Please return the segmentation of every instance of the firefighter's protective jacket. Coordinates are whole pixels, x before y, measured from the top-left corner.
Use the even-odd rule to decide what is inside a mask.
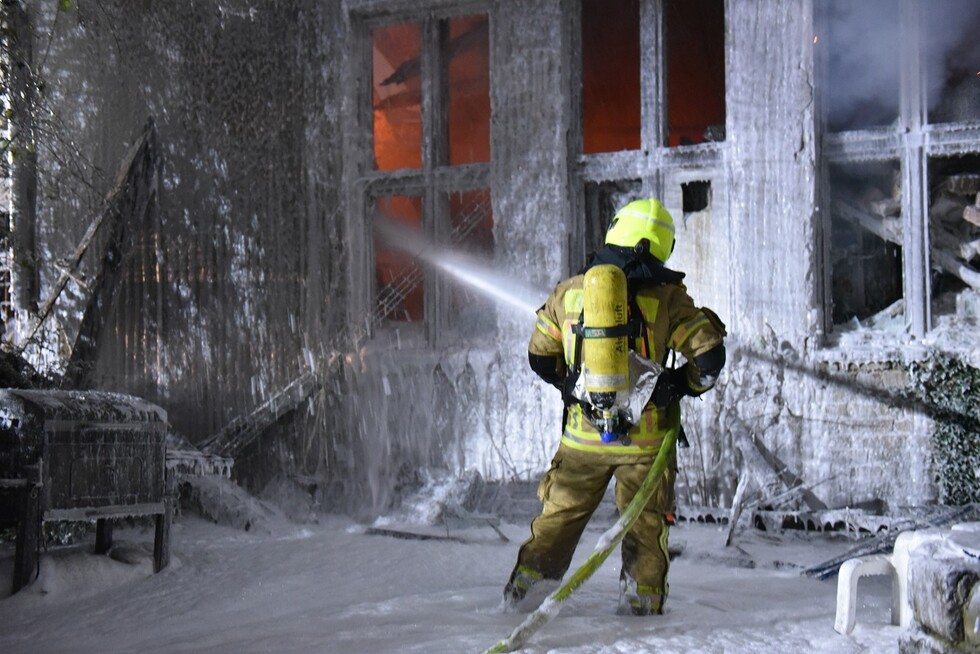
[[[687,382],[694,395],[709,389],[716,380],[703,378],[696,364],[697,357],[722,344],[726,334],[724,325],[710,309],[696,307],[681,279],[684,275],[662,268],[670,275],[659,275],[658,279],[645,279],[641,276],[626,274],[636,301],[630,304],[641,312],[646,336],[634,339],[630,346],[640,354],[654,361],[665,363],[670,349],[682,354],[687,360]],[[537,321],[529,343],[529,355],[540,357],[555,357],[556,375],[562,376],[572,367],[577,337],[571,328],[578,322],[583,309],[583,273],[559,282],[537,314]],[[582,405],[572,402],[567,407],[562,442],[569,447],[582,451],[624,455],[656,455],[669,427],[666,408],[657,408],[651,401],[644,410],[640,420],[630,431],[631,445],[624,445],[619,441],[603,443],[597,429],[586,419]]]

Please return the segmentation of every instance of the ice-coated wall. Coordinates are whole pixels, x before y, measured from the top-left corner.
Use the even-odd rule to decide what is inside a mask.
[[[332,144],[342,103],[335,95],[342,67],[327,66],[342,53],[336,2],[310,11],[310,3],[293,3],[292,12],[260,2],[236,1],[152,5],[135,12],[127,3],[81,1],[59,10],[59,3],[34,3],[38,40],[50,44],[39,73],[47,91],[43,118],[52,135],[41,147],[39,238],[45,296],[59,271],[56,263],[75,249],[86,229],[102,211],[126,151],[150,116],[155,121],[161,162],[155,202],[145,224],[126,224],[134,244],[123,253],[122,281],[111,306],[90,383],[98,387],[132,392],[167,406],[173,426],[195,441],[215,432],[233,418],[250,410],[297,375],[329,326],[343,315],[344,289],[331,269],[339,265],[338,205],[341,149]],[[51,344],[70,347],[88,291],[73,281],[59,299],[57,315],[47,323]],[[91,277],[102,263],[89,257],[78,278]]]
[[[798,0],[770,3],[729,3],[728,8],[728,148],[726,155],[731,187],[730,229],[733,258],[730,274],[734,313],[731,331],[747,336],[761,334],[770,329],[799,348],[815,335],[817,320],[814,276],[818,269],[815,192],[816,186],[813,29],[810,2]]]
[[[534,322],[530,313],[498,306],[492,331],[470,342],[432,345],[385,330],[353,346],[348,338],[365,320],[367,230],[359,191],[370,172],[358,83],[371,72],[357,54],[366,21],[419,20],[429,11],[490,12],[491,184],[495,268],[541,290],[536,303],[573,267],[571,239],[581,219],[572,213],[582,180],[577,178],[572,79],[574,1],[553,0],[292,2],[273,6],[256,0],[197,0],[180,9],[158,4],[144,12],[127,11],[123,2],[76,2],[68,23],[41,22],[53,31],[50,101],[67,124],[89,174],[46,198],[42,214],[48,284],[55,260],[72,246],[106,190],[126,144],[149,114],[156,118],[165,161],[154,228],[141,243],[102,345],[96,378],[100,387],[137,393],[165,407],[176,427],[197,442],[259,405],[305,371],[317,371],[320,390],[240,454],[235,474],[256,489],[281,476],[326,489],[336,506],[379,512],[428,479],[477,473],[490,480],[533,480],[546,468],[559,437],[561,409],[557,393],[527,370],[526,345]],[[755,435],[832,507],[878,498],[894,506],[927,502],[935,497],[928,457],[928,420],[916,407],[896,406],[881,394],[904,387],[906,355],[871,346],[859,356],[823,340],[821,220],[817,184],[813,6],[811,0],[726,3],[726,138],[711,169],[681,166],[640,180],[644,188],[658,188],[678,220],[678,247],[671,264],[689,274],[688,285],[696,300],[715,309],[729,327],[729,363],[716,390],[701,400],[685,400],[691,449],[680,452],[682,500],[726,507],[742,474],[738,444]],[[712,184],[711,207],[685,216],[679,186],[706,179]],[[51,154],[44,184],[53,189],[71,171]],[[68,323],[78,308],[70,303],[61,311]]]

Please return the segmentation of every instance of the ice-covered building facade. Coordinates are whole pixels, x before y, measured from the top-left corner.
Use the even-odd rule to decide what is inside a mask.
[[[729,362],[718,388],[702,401],[685,400],[691,449],[680,451],[680,498],[691,505],[729,506],[741,475],[745,443],[756,437],[830,508],[876,500],[894,508],[948,500],[937,468],[961,458],[976,502],[976,431],[953,453],[937,451],[933,411],[915,395],[937,351],[980,368],[976,208],[980,189],[980,81],[977,52],[980,12],[972,1],[670,0],[191,0],[177,3],[32,2],[36,69],[45,82],[38,118],[51,129],[38,141],[37,256],[42,299],[104,202],[125,153],[152,116],[160,165],[150,211],[129,233],[119,283],[81,385],[136,393],[167,408],[173,427],[197,445],[234,456],[237,478],[252,489],[288,482],[306,489],[324,505],[380,511],[427,478],[478,475],[490,480],[531,480],[545,469],[559,436],[558,394],[529,373],[525,355],[532,313],[557,280],[580,267],[618,206],[637,196],[658,195],[675,216],[679,231],[671,266],[686,272],[691,295],[720,314],[730,331]],[[46,325],[48,359],[66,361],[89,291],[73,276]],[[442,265],[459,252],[486,262],[472,270]],[[9,307],[8,335],[23,313]]]

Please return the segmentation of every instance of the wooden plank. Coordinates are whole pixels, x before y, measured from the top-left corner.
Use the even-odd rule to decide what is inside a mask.
[[[164,500],[164,506],[163,511],[156,515],[153,559],[154,573],[158,572],[169,565],[170,555],[170,533],[172,521],[173,506],[173,502],[170,498]]]
[[[856,224],[886,241],[901,246],[903,242],[901,231],[890,228],[888,223],[854,206],[841,201],[834,201],[832,210],[841,217]],[[980,289],[980,272],[975,270],[944,250],[932,246],[931,251],[931,260],[946,272],[957,277],[962,281],[974,288]]]
[[[466,542],[461,538],[449,535],[427,534],[393,529],[370,527],[365,530],[365,534],[374,535],[383,535],[401,539],[414,540],[432,540],[458,542],[461,543]]]
[[[744,497],[749,484],[747,475],[743,473],[740,477],[738,482],[732,504],[728,528],[725,541],[725,547],[729,547],[733,541],[736,526],[743,510]]]
[[[51,509],[44,512],[43,521],[49,521],[65,520],[72,521],[89,521],[105,518],[153,515],[161,513],[164,509],[163,501],[94,507],[85,507],[61,509]]]
[[[129,177],[128,173],[141,152],[148,146],[148,142],[152,135],[151,125],[147,127],[138,141],[129,151],[124,159],[120,175],[116,185],[106,200],[106,209],[91,222],[75,249],[69,257],[59,262],[56,266],[60,271],[60,275],[26,331],[26,335],[16,347],[17,353],[21,353],[50,315],[58,299],[70,280],[74,280],[81,286],[86,286],[89,282],[80,278],[78,269],[82,260],[95,237],[105,223],[115,221],[119,216],[116,209],[119,199],[126,190],[124,184]]]
[[[41,522],[39,514],[39,489],[35,486],[19,493],[20,497],[17,503],[20,509],[15,548],[14,570],[11,593],[15,593],[30,583],[37,569],[38,561],[39,540],[41,536]]]
[[[107,200],[107,207],[99,223],[109,224],[110,233],[101,255],[98,271],[91,285],[91,291],[63,378],[70,387],[85,388],[89,371],[96,358],[99,337],[105,325],[113,298],[121,280],[121,271],[126,252],[130,252],[136,234],[143,226],[155,200],[160,168],[160,158],[154,122],[150,118],[145,127],[141,138],[128,154],[123,164],[116,186]]]

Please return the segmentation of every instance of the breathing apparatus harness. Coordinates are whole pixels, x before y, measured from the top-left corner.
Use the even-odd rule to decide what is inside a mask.
[[[644,318],[636,299],[637,292],[642,288],[680,282],[684,274],[667,268],[649,252],[649,241],[642,239],[632,248],[608,244],[598,251],[579,273],[586,275],[585,289],[586,301],[577,323],[571,327],[576,337],[573,355],[562,389],[565,406],[564,422],[567,418],[568,409],[574,402],[581,405],[585,416],[601,434],[602,441],[608,443],[618,440],[624,445],[630,445],[629,430],[633,425],[624,407],[632,390],[629,351],[633,351],[635,363],[636,339],[642,339],[644,355],[652,353]],[[607,293],[611,297],[589,298],[590,289],[595,293]],[[591,347],[593,360],[585,356],[586,342]],[[649,363],[660,371],[666,363],[666,354],[664,362]],[[599,305],[587,322],[587,308]],[[594,324],[596,313],[605,324]],[[585,393],[579,379],[585,373]],[[648,394],[641,404],[645,405],[649,398]]]

